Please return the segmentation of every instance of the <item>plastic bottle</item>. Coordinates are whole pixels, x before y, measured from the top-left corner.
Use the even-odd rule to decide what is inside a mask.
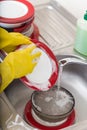
[[[85,14],[84,13],[84,18],[83,19],[79,19],[77,22],[77,29],[75,43],[75,47],[74,45],[75,50],[76,50],[80,53],[86,56],[87,56],[87,10]]]

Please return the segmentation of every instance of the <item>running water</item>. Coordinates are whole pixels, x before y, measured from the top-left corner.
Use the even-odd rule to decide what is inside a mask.
[[[59,76],[57,82],[58,92],[60,89],[61,85],[61,81],[63,70],[63,66],[61,64],[59,67]]]
[[[59,64],[59,76],[57,82],[58,90],[60,90],[61,85],[61,81],[63,70],[64,65],[65,67],[66,61],[67,60],[62,60],[64,61],[60,61]]]

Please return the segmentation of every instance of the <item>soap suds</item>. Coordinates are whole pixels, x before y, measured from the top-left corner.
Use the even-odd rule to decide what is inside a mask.
[[[53,89],[50,90],[45,92],[42,92],[40,93],[35,96],[35,105],[40,107],[42,112],[49,115],[59,115],[64,114],[70,111],[73,105],[73,98],[68,94],[64,91],[59,90],[59,91],[55,89],[51,90]]]
[[[47,81],[47,79],[48,81],[52,73],[52,65],[50,59],[46,53],[40,49],[38,48],[36,48],[36,50],[41,52],[41,55],[37,65],[34,69],[32,73],[27,75],[26,77],[32,82],[32,81],[38,83],[43,83]]]

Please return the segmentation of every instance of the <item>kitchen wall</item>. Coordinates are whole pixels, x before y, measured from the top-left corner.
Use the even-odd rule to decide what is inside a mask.
[[[87,11],[87,0],[54,0],[57,1],[63,6],[77,18],[79,18],[83,16],[85,12],[86,9]],[[36,5],[50,1],[51,0],[27,0],[33,3],[35,5]]]
[[[56,0],[68,10],[76,17],[78,18],[83,17],[84,14],[87,9],[87,0]]]

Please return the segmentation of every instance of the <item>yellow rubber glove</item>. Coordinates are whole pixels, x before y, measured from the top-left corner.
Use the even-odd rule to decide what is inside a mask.
[[[2,49],[6,51],[8,53],[14,50],[15,50],[15,48],[19,45],[25,44],[29,44],[32,43],[28,37],[21,34],[22,33],[13,32],[9,32],[4,29],[0,27],[0,49]]]
[[[30,45],[31,46],[27,48],[22,50],[18,50],[14,52],[12,52],[7,55],[2,63],[0,63],[0,71],[1,79],[0,92],[2,92],[13,80],[14,79],[22,77],[28,74],[28,73],[32,73],[33,70],[37,63],[35,60],[35,59],[40,57],[41,53],[39,52],[35,52],[37,53],[32,54],[32,52],[35,48],[37,46],[33,45],[32,46]]]

